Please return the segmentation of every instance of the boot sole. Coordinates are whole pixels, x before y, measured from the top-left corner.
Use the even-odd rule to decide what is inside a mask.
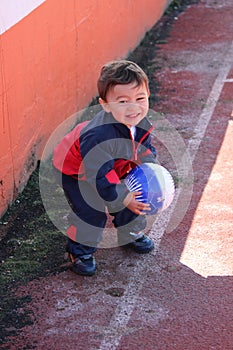
[[[75,266],[73,266],[69,269],[71,269],[71,271],[79,275],[86,276],[92,276],[96,274],[96,269],[95,271],[87,272],[82,271],[78,270]]]

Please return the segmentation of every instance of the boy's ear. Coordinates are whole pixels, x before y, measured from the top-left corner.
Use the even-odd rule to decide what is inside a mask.
[[[110,112],[110,109],[108,103],[101,98],[99,98],[99,102],[103,109],[108,113]]]

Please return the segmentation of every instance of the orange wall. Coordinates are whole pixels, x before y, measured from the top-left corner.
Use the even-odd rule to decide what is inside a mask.
[[[161,16],[167,3],[166,0],[48,0],[0,36],[0,61],[1,65],[0,96],[0,215],[4,213],[10,204],[25,185],[39,158],[48,137],[59,124],[79,109],[85,107],[96,93],[96,80],[103,63],[112,59],[125,57],[139,42],[147,30],[151,28]]]

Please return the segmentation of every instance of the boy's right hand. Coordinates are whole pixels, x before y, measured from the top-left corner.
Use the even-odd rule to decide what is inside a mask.
[[[145,211],[150,211],[151,209],[149,204],[145,203],[143,203],[137,200],[136,197],[142,193],[140,192],[130,192],[125,198],[123,202],[124,206],[126,207],[134,213],[138,215],[145,215]]]

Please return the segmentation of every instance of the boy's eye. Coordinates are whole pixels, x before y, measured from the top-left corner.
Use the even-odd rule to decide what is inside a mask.
[[[138,100],[136,101],[141,101],[145,100],[145,97],[141,97],[136,99]]]
[[[123,104],[128,102],[125,100],[121,100],[120,99],[119,103]]]

